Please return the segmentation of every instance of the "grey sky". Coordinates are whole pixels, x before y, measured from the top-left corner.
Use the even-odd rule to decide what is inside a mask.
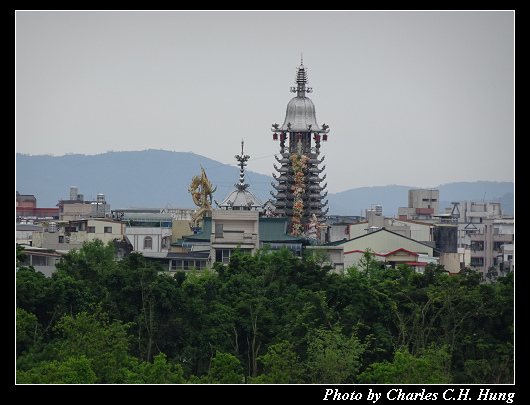
[[[102,153],[111,150],[141,150],[150,148],[194,152],[232,165],[243,137],[247,154],[252,155],[247,168],[270,175],[279,144],[272,141],[271,124],[283,122],[301,52],[306,67],[319,122],[330,125],[329,142],[323,143],[329,192],[336,192],[355,187],[394,184],[428,187],[448,182],[484,180],[514,181],[514,12],[107,12],[16,12],[16,150],[28,154]]]

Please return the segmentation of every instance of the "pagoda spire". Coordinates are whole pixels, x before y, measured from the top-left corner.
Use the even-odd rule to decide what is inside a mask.
[[[236,190],[232,191],[221,203],[215,202],[219,208],[231,210],[263,210],[263,205],[253,193],[247,189],[250,184],[245,183],[244,172],[244,167],[248,164],[246,163],[250,158],[250,156],[244,154],[244,142],[242,139],[241,144],[241,154],[234,156],[238,163],[240,170],[239,183],[234,184]]]
[[[238,163],[237,165],[240,167],[240,173],[239,184],[236,183],[235,186],[238,190],[244,190],[248,188],[249,184],[245,183],[244,174],[244,168],[247,164],[245,163],[249,160],[250,156],[248,155],[244,155],[244,140],[242,140],[241,143],[241,155],[236,155],[234,156]]]
[[[297,97],[301,98],[306,97],[306,93],[311,93],[313,88],[305,86],[308,82],[308,78],[306,69],[303,64],[303,52],[301,58],[301,65],[297,68],[297,72],[295,77],[295,81],[296,87],[290,87],[290,92],[297,93]]]

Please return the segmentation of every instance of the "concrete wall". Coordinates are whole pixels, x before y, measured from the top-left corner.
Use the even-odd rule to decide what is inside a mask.
[[[133,251],[150,253],[155,252],[169,252],[172,234],[172,228],[146,227],[125,227],[125,234],[133,246]],[[146,237],[151,237],[151,248],[144,249],[144,241]],[[165,241],[167,241],[166,246],[164,246]],[[189,226],[188,228],[188,235],[189,233]]]
[[[259,211],[219,210],[212,210],[212,217],[211,250],[211,257],[215,259],[215,249],[233,249],[239,245],[244,249],[249,249],[253,255],[259,246]],[[221,224],[223,229],[222,233],[216,233],[216,228]]]

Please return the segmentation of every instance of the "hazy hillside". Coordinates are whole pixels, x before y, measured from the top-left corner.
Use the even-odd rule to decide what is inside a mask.
[[[55,206],[59,199],[69,199],[69,186],[77,186],[79,193],[84,195],[85,200],[94,199],[98,193],[104,193],[112,208],[122,208],[131,206],[162,207],[168,205],[175,207],[195,207],[187,190],[193,176],[200,173],[200,165],[203,166],[209,179],[217,188],[214,198],[220,202],[234,189],[234,185],[239,179],[239,167],[226,165],[217,161],[191,153],[175,152],[160,150],[145,150],[143,151],[112,152],[96,155],[71,154],[57,157],[41,155],[35,156],[16,154],[16,187],[20,193],[34,194],[40,207]],[[246,171],[246,180],[258,197],[265,201],[270,197],[269,193],[271,177]]]
[[[69,186],[77,186],[79,194],[84,194],[86,200],[95,199],[97,193],[104,193],[112,209],[134,206],[155,207],[194,207],[187,189],[193,175],[200,174],[200,164],[204,167],[209,179],[217,188],[214,198],[220,202],[232,191],[239,178],[239,169],[235,164],[229,165],[192,153],[157,150],[110,152],[97,155],[71,154],[57,157],[42,155],[33,156],[16,154],[16,189],[23,194],[35,194],[39,207],[54,207],[60,199],[69,199]],[[389,185],[376,187],[362,187],[328,195],[330,213],[338,215],[362,215],[365,209],[377,204],[383,204],[383,213],[388,216],[396,216],[398,207],[407,205],[408,190],[414,186]],[[440,185],[440,211],[452,201],[474,200],[479,201],[502,201],[504,213],[513,214],[513,182],[490,182],[482,181],[473,183],[463,182]],[[272,177],[246,170],[245,180],[251,185],[250,189],[263,202],[270,198],[270,193]],[[248,167],[252,167],[251,159]]]
[[[369,208],[376,204],[383,204],[383,214],[387,216],[397,216],[398,208],[408,206],[408,190],[416,187],[410,186],[388,185],[389,186],[367,187],[357,188],[330,195],[330,212],[339,215],[364,215],[364,209]],[[504,213],[510,215],[514,213],[514,184],[510,182],[499,182],[479,181],[477,182],[460,182],[445,184],[436,187],[440,192],[440,212],[445,212],[444,207],[450,207],[452,201],[491,201],[496,202],[501,201]]]

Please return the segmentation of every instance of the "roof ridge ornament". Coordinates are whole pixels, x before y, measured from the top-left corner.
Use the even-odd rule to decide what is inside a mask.
[[[242,138],[241,145],[241,155],[234,155],[235,159],[240,163],[236,164],[240,167],[240,173],[239,184],[234,184],[237,189],[242,191],[248,188],[249,184],[245,183],[244,176],[244,166],[247,166],[246,162],[250,159],[250,155],[244,155],[244,141]]]
[[[237,210],[260,210],[263,208],[263,204],[259,200],[251,191],[246,189],[251,186],[245,182],[244,173],[244,167],[248,164],[246,163],[250,158],[250,156],[244,154],[244,142],[242,139],[241,144],[241,154],[234,156],[238,162],[237,164],[240,168],[239,183],[234,184],[236,190],[232,191],[221,203],[216,202],[217,206],[222,209]]]

